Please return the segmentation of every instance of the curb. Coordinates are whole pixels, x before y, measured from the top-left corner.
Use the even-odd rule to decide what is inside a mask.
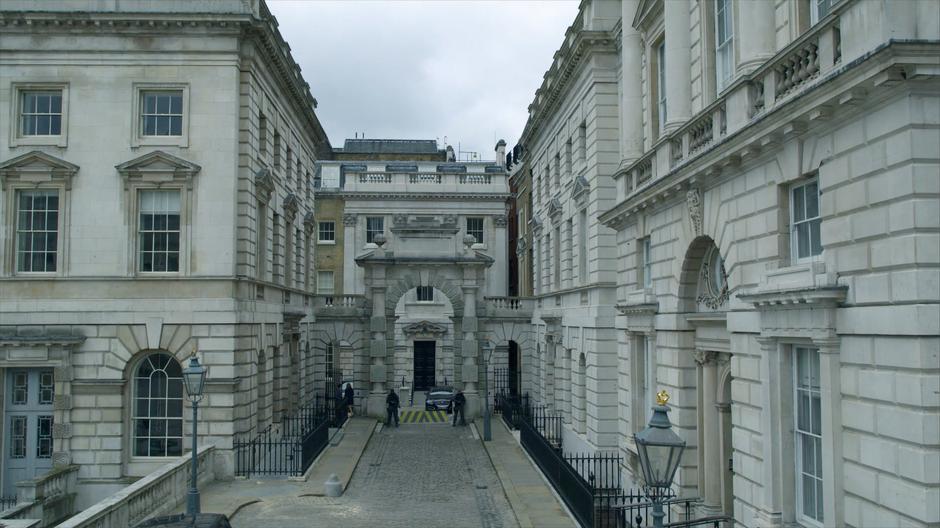
[[[505,468],[495,462],[481,435],[475,434],[476,439],[480,441],[486,454],[492,466],[497,473],[498,479],[518,525],[522,528],[535,528],[527,514],[523,512],[518,511],[514,503],[517,501],[522,502],[515,490],[514,486],[510,484],[509,478]],[[476,433],[476,423],[475,421],[470,423]],[[501,425],[505,428],[505,423]]]

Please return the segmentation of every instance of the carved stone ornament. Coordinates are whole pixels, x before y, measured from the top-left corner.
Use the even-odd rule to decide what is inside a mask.
[[[723,260],[717,247],[712,246],[706,251],[700,271],[699,282],[699,294],[697,298],[697,302],[713,310],[717,309],[726,303],[729,297],[729,291],[726,273]]]
[[[283,210],[286,223],[292,223],[298,211],[299,204],[299,200],[295,194],[291,193],[285,199],[283,203]]]
[[[256,198],[263,203],[269,202],[274,191],[275,185],[270,172],[267,168],[262,168],[255,172],[255,180]]]
[[[493,217],[494,219],[494,225],[497,227],[506,227],[507,223],[507,219],[506,215],[497,215]]]
[[[315,228],[316,223],[312,212],[307,212],[303,219],[304,232],[308,235],[312,234]]]
[[[692,188],[687,191],[687,204],[692,228],[694,236],[701,236],[703,231],[703,215],[701,194],[699,188]]]
[[[715,353],[711,351],[696,349],[692,352],[694,361],[699,365],[705,365],[710,362],[715,360]]]
[[[393,223],[396,225],[402,225],[406,224],[408,219],[407,215],[400,214],[393,216]]]
[[[443,220],[443,224],[446,225],[456,225],[457,223],[457,217],[454,215],[444,215]]]
[[[407,325],[403,327],[403,332],[407,335],[413,335],[417,334],[426,335],[440,335],[446,333],[447,330],[445,326],[439,325],[425,320]]]
[[[357,215],[352,213],[345,213],[343,216],[343,224],[346,226],[355,226],[357,223]]]

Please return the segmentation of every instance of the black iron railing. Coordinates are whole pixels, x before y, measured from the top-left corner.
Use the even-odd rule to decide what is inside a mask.
[[[0,496],[0,511],[4,511],[8,509],[13,508],[17,503],[17,496]]]
[[[283,417],[279,423],[271,424],[251,439],[236,439],[233,444],[235,455],[235,476],[301,476],[328,443],[329,428],[336,417],[336,409],[331,409],[326,403],[331,398],[318,398],[311,404],[300,408],[295,414]],[[343,406],[343,420],[345,420],[345,406]]]
[[[518,430],[520,426],[520,422],[525,414],[525,410],[529,408],[529,398],[528,394],[521,396],[510,394],[497,394],[494,408],[496,413],[501,415],[503,419],[509,429]]]
[[[621,491],[621,471],[622,459],[619,453],[613,452],[581,453],[570,453],[563,453],[563,457],[570,466],[590,484],[595,493],[616,493]]]

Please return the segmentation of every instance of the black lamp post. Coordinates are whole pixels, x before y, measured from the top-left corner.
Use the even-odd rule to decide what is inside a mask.
[[[194,353],[188,366],[183,370],[182,374],[188,397],[192,404],[193,413],[192,426],[193,435],[192,444],[191,481],[187,497],[187,515],[194,516],[200,513],[200,498],[197,486],[197,414],[198,404],[202,399],[208,369],[201,365]]]
[[[667,492],[671,485],[686,443],[673,430],[667,414],[670,410],[667,405],[669,397],[664,389],[657,394],[657,405],[652,407],[653,413],[646,428],[634,436],[644,477],[647,496],[653,501],[653,527],[663,528],[663,502]]]
[[[487,340],[483,346],[484,350],[484,370],[483,391],[484,395],[483,420],[483,441],[492,441],[491,424],[491,418],[489,408],[488,375],[488,369],[495,347],[491,341]]]

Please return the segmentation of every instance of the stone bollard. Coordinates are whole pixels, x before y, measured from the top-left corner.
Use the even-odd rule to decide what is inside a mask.
[[[331,474],[328,479],[324,482],[325,492],[326,497],[338,497],[342,495],[342,486],[336,474]]]

